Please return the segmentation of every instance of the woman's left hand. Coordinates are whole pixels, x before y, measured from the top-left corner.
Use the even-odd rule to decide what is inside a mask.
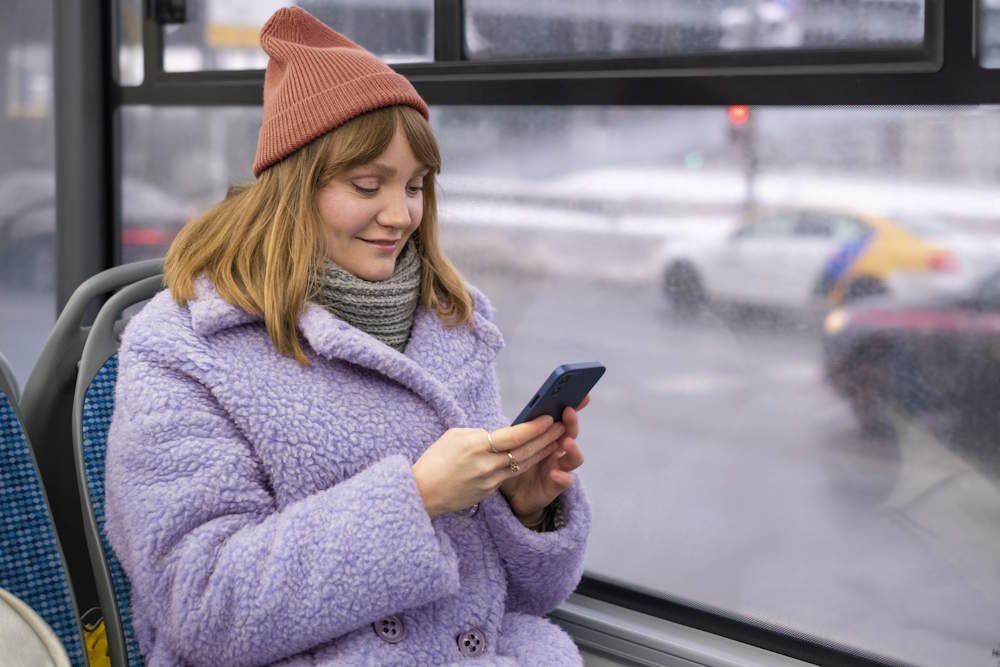
[[[522,473],[508,479],[501,484],[500,489],[520,521],[526,525],[533,526],[541,522],[545,508],[553,502],[560,494],[572,485],[575,477],[572,471],[581,466],[584,460],[582,452],[575,439],[579,432],[578,411],[583,409],[589,402],[589,395],[575,408],[566,407],[561,418],[566,430],[554,451],[536,465]]]

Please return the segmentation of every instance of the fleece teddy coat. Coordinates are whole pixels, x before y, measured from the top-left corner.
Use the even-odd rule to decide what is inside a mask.
[[[486,299],[474,289],[474,327],[446,328],[436,315],[419,306],[405,354],[344,323],[318,305],[308,304],[297,321],[310,367],[275,352],[260,319],[225,302],[205,277],[196,283],[197,297],[182,308],[162,291],[128,325],[121,345],[115,409],[108,441],[106,488],[108,538],[132,583],[134,626],[148,665],[426,665],[455,664],[560,666],[582,664],[577,649],[563,631],[543,617],[570,594],[580,578],[590,516],[579,482],[562,495],[566,526],[549,534],[523,528],[498,491],[471,509],[430,520],[417,490],[410,466],[448,427],[504,427],[493,361],[503,342]],[[470,659],[459,647],[470,639],[478,654]]]

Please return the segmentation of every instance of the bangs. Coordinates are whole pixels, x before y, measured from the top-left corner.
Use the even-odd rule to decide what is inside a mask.
[[[320,174],[320,187],[337,174],[354,167],[372,162],[388,148],[398,128],[402,128],[410,147],[418,161],[434,173],[438,173],[440,169],[440,154],[436,140],[428,124],[417,110],[407,106],[390,106],[362,114],[323,136],[318,142],[326,159]]]
[[[393,107],[396,112],[398,120],[403,129],[408,142],[416,158],[433,173],[440,173],[441,162],[440,151],[435,137],[428,123],[418,111],[408,106]]]

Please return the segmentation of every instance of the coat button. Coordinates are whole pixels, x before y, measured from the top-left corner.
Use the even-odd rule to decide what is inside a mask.
[[[373,627],[376,634],[383,640],[391,644],[399,643],[403,638],[405,634],[405,629],[401,618],[395,615],[391,615],[373,623]]]
[[[457,639],[460,653],[466,657],[477,657],[485,653],[487,648],[485,633],[477,627],[473,627],[459,635]]]

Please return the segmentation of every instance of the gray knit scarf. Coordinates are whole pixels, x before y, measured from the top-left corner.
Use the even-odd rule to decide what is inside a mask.
[[[402,353],[407,344],[419,298],[421,271],[420,257],[411,240],[397,259],[393,274],[384,281],[370,281],[357,277],[328,259],[324,263],[319,279],[320,286],[316,301],[340,319],[394,348]]]

